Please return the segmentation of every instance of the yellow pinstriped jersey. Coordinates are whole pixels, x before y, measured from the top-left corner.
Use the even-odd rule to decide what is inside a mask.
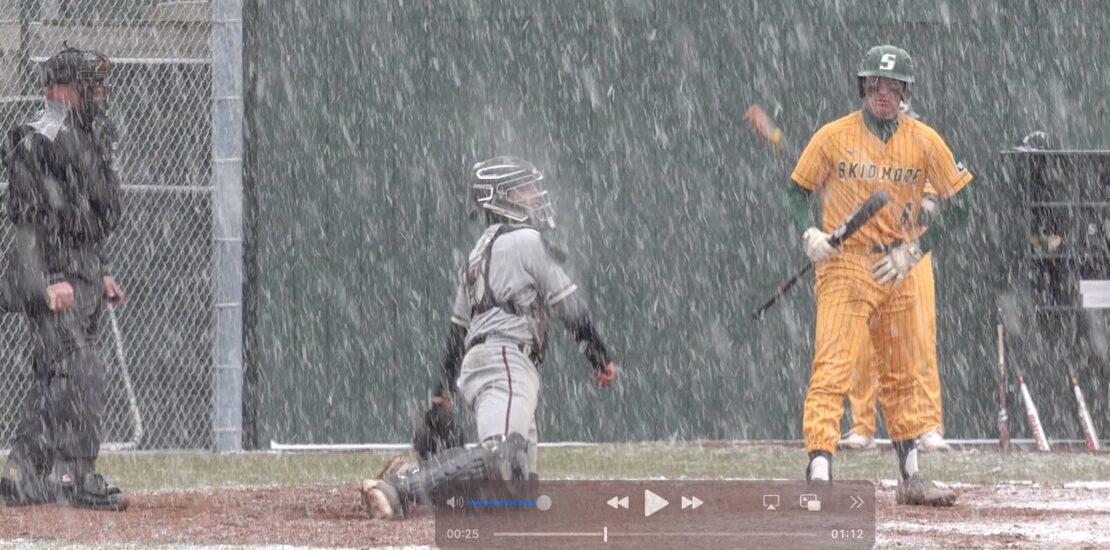
[[[952,152],[936,131],[923,123],[900,113],[897,130],[885,144],[867,128],[860,110],[819,128],[804,150],[791,176],[794,182],[808,190],[821,193],[822,231],[831,232],[861,206],[870,195],[879,189],[885,189],[892,199],[873,219],[845,242],[850,245],[887,245],[895,240],[916,238],[918,230],[913,228],[927,184],[941,199],[950,198],[971,181],[972,175],[960,164],[954,160]]]

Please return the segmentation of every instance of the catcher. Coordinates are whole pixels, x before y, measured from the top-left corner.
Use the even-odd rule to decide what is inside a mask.
[[[549,242],[543,231],[554,227],[553,209],[541,184],[544,175],[531,163],[514,157],[497,157],[476,164],[471,170],[471,193],[488,224],[475,245],[462,272],[455,299],[442,375],[435,388],[432,407],[413,442],[423,461],[413,464],[398,456],[389,461],[377,479],[365,480],[361,486],[362,502],[373,519],[406,517],[420,504],[428,504],[437,485],[450,480],[536,480],[536,412],[541,386],[538,366],[543,360],[550,313],[554,313],[568,328],[593,369],[595,385],[608,388],[616,381],[617,369],[590,319],[585,303],[561,266],[566,256]],[[459,392],[476,420],[479,445],[463,449],[461,432],[451,417],[452,395]]]

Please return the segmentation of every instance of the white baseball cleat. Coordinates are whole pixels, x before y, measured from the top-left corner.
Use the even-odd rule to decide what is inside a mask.
[[[923,452],[947,452],[952,450],[950,446],[944,439],[937,428],[924,433],[917,439],[916,448]]]
[[[856,450],[865,450],[876,449],[877,445],[874,437],[867,436],[851,431],[845,435],[843,439],[838,442],[838,447]]]

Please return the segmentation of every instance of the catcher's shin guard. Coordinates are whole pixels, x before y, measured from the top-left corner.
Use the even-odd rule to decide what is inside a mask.
[[[44,472],[13,456],[9,456],[3,467],[2,476],[0,476],[0,501],[9,506],[18,506],[42,504],[53,502],[56,490],[56,484],[48,472]]]
[[[442,452],[423,463],[407,465],[385,475],[382,480],[368,489],[379,489],[390,503],[394,517],[402,517],[407,514],[418,504],[431,504],[435,489],[443,483],[451,481],[514,480],[532,480],[536,477],[531,471],[528,460],[531,443],[520,433],[511,433],[507,436],[495,436],[470,449],[454,448]]]

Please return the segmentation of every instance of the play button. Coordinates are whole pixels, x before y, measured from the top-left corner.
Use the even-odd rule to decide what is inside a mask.
[[[658,495],[649,490],[645,490],[644,493],[645,502],[644,507],[644,516],[648,517],[669,505],[669,502]]]

